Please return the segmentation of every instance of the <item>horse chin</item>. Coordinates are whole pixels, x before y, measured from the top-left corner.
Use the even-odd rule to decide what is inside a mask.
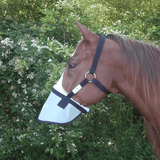
[[[88,106],[87,105],[83,103],[79,103],[79,102],[71,98],[74,102],[84,107],[90,107]]]
[[[89,105],[88,105],[82,101],[79,97],[75,96],[74,95],[71,99],[78,104],[85,107],[89,107]]]

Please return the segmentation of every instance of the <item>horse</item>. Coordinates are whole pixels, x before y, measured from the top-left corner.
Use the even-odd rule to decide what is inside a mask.
[[[160,50],[159,48],[147,43],[120,37],[116,35],[106,35],[105,39],[101,54],[98,61],[96,70],[95,71],[96,77],[100,83],[112,93],[116,94],[120,94],[124,95],[143,116],[144,120],[145,128],[147,136],[153,148],[156,160],[160,160],[160,93]],[[69,60],[65,69],[63,77],[62,86],[69,93],[84,79],[85,75],[90,82],[95,76],[93,73],[87,72],[90,70],[96,51],[98,44],[100,40],[100,36],[91,32],[87,28],[76,21],[78,28],[82,35],[82,39],[78,44],[75,51],[73,56]],[[92,83],[87,83],[79,92],[72,97],[73,100],[84,106],[88,107],[92,104],[96,103],[107,97],[107,94],[103,92],[97,87]]]

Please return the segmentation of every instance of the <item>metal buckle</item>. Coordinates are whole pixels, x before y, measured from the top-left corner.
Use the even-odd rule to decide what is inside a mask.
[[[87,78],[87,74],[90,74],[88,73],[93,74],[91,73],[89,73],[91,72],[89,71],[85,74],[85,78]],[[93,73],[95,79],[96,79],[96,75],[97,74]],[[93,82],[89,80],[88,82]]]

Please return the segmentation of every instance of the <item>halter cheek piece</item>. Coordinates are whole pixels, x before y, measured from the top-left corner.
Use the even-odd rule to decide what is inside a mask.
[[[78,92],[89,82],[94,84],[102,91],[107,94],[112,93],[104,87],[96,78],[96,76],[95,72],[99,58],[105,41],[105,36],[101,36],[98,47],[97,48],[97,49],[92,65],[91,69],[85,74],[85,79],[72,90],[66,97],[62,98],[62,100],[58,103],[58,107],[59,106],[64,109],[68,104],[70,102],[70,98]],[[95,77],[91,81],[87,79],[87,74],[93,74],[94,76]],[[83,108],[79,107],[78,109],[82,112],[86,112]]]

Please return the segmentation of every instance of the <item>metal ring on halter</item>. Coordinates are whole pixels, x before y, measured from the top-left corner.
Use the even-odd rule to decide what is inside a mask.
[[[87,78],[87,74],[89,74],[91,72],[89,71],[85,74],[85,78]],[[96,79],[96,75],[97,74],[93,73],[95,80]],[[93,82],[89,80],[88,82]],[[92,73],[91,73],[91,74],[92,74]]]

